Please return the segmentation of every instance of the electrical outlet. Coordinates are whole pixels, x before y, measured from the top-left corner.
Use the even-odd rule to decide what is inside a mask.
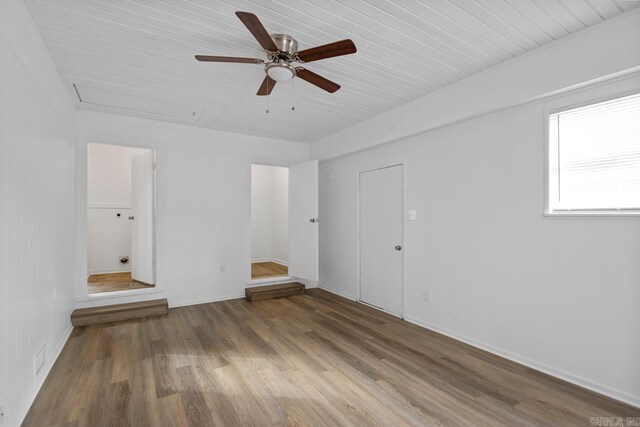
[[[427,302],[429,301],[429,291],[425,290],[424,292],[423,290],[423,300]]]
[[[224,264],[220,264],[219,268],[219,272],[221,273],[225,273],[226,267],[226,265]]]

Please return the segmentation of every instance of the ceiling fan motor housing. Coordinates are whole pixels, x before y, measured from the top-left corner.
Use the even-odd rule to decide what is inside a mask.
[[[296,40],[292,36],[285,34],[270,34],[270,36],[273,40],[279,52],[287,54],[292,57],[297,51],[298,49],[298,44]]]
[[[298,47],[297,42],[294,38],[286,34],[270,34],[278,50],[277,52],[268,52],[270,62],[265,65],[265,71],[274,81],[285,81],[290,79],[296,75],[295,69],[289,64],[296,60],[295,56]]]

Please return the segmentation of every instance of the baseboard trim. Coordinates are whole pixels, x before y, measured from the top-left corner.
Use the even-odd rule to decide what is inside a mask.
[[[18,413],[22,415],[18,418],[19,422],[13,424],[10,422],[6,425],[21,425],[24,421],[40,390],[45,381],[67,342],[74,328],[69,322],[69,325],[58,342],[51,357],[44,368],[44,371],[40,373],[39,378],[36,383],[36,387],[28,403],[29,404]]]
[[[424,321],[410,316],[405,316],[404,320],[421,327],[433,331],[504,358],[527,367],[544,373],[592,391],[633,406],[640,408],[640,396],[635,396],[631,394],[582,377],[527,358],[503,349],[488,344]],[[358,299],[354,296],[337,290],[321,284],[317,287],[342,297],[355,301]]]
[[[131,272],[131,268],[123,270],[124,269],[109,269],[92,271],[88,273],[88,278],[92,275],[108,274],[121,273],[127,273]]]
[[[325,285],[319,284],[318,283],[318,288],[322,289],[329,292],[348,299],[353,301],[357,301],[357,298],[354,296],[341,291],[339,291]]]
[[[228,296],[203,299],[199,300],[185,302],[173,303],[169,302],[169,308],[175,308],[188,306],[195,305],[205,304],[230,300],[245,298],[244,289],[241,294],[237,294]]]
[[[294,281],[304,284],[306,289],[317,288],[318,286],[318,282],[316,281],[309,280],[297,278],[294,277],[293,280]]]
[[[605,385],[545,364],[536,361],[503,349],[432,324],[410,316],[405,316],[404,320],[416,325],[444,335],[451,338],[525,366],[584,388],[630,405],[636,407],[640,408],[640,396],[635,396],[631,394]]]

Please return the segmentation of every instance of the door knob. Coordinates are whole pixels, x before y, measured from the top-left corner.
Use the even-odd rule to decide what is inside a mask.
[[[400,245],[396,245],[395,248],[395,250],[400,251],[401,251],[402,247]]]
[[[311,218],[309,221],[312,223],[316,223],[319,222],[319,219],[315,218]]]
[[[134,220],[134,216],[130,216],[129,215],[128,220]]]

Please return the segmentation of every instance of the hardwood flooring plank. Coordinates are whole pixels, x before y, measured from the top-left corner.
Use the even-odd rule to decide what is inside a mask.
[[[131,398],[131,391],[128,380],[110,384],[106,398],[107,405],[105,412],[109,420],[109,425],[122,426],[130,426],[131,424],[129,417],[129,410],[128,410]]]
[[[63,425],[91,426],[112,425],[156,426],[219,425],[300,425],[489,426],[588,425],[591,416],[640,417],[640,408],[635,408],[372,309],[318,289],[312,289],[299,296],[254,302],[241,299],[173,309],[165,316],[75,328],[23,422],[24,426]]]
[[[152,288],[155,286],[131,279],[131,272],[120,272],[116,273],[96,274],[90,275],[87,281],[88,293],[97,293],[118,291],[138,289]]]
[[[180,384],[180,394],[187,419],[190,425],[210,425],[214,422],[210,412],[198,383],[196,382],[192,366],[185,366],[177,369],[177,374]]]
[[[162,421],[160,425],[170,427],[179,427],[190,426],[189,421],[184,408],[180,394],[172,394],[158,399],[158,405],[160,418]]]
[[[272,262],[260,262],[256,263],[251,264],[252,279],[255,279],[271,277],[286,276],[288,275],[288,267],[284,265],[278,263]]]

